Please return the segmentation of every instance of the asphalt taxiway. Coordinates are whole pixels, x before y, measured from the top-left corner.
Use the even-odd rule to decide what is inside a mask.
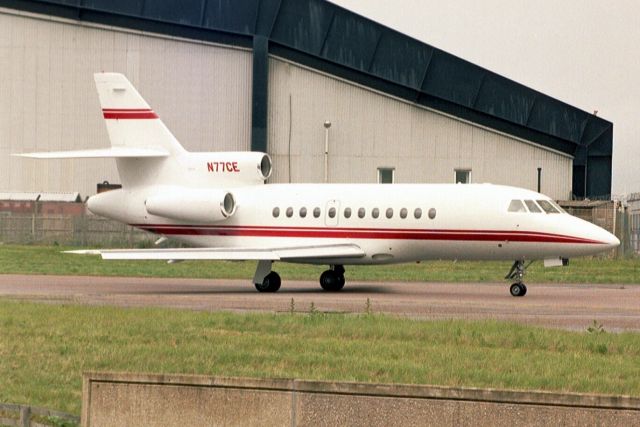
[[[152,306],[200,310],[253,311],[288,312],[293,298],[295,311],[308,311],[312,303],[318,311],[360,313],[366,310],[368,300],[371,311],[425,319],[497,319],[564,329],[584,330],[595,321],[609,331],[640,330],[640,285],[543,284],[527,283],[528,292],[525,297],[517,298],[510,296],[507,283],[405,283],[349,282],[340,293],[323,292],[315,281],[284,281],[280,291],[273,294],[258,293],[249,280],[217,280],[195,279],[22,275],[0,275],[0,297],[57,303],[70,303],[132,307]]]

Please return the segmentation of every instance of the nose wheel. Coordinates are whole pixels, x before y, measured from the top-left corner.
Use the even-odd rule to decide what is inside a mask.
[[[516,260],[511,268],[509,272],[505,277],[505,279],[515,279],[517,283],[513,283],[510,287],[510,294],[515,297],[521,297],[526,295],[527,290],[526,286],[523,282],[524,275],[528,266],[525,266],[523,260]]]
[[[527,291],[526,285],[523,283],[515,283],[511,285],[510,290],[511,295],[515,297],[521,297],[525,295]]]

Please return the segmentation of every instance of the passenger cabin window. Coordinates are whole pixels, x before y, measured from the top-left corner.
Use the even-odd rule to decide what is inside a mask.
[[[511,212],[522,212],[526,213],[527,212],[525,207],[522,201],[520,200],[512,200],[509,206],[508,211]]]
[[[408,212],[406,208],[402,208],[400,211],[400,216],[403,220],[404,219],[407,217]]]
[[[374,218],[378,218],[379,216],[379,210],[378,208],[374,208],[372,211],[372,217]]]
[[[351,208],[345,208],[344,213],[344,217],[346,218],[350,218],[352,213],[352,212]]]
[[[274,218],[278,218],[280,214],[280,208],[278,207],[274,207],[272,213]]]
[[[390,219],[393,217],[393,210],[392,208],[388,208],[386,211],[386,216],[389,220]]]
[[[541,213],[542,211],[538,205],[532,200],[524,200],[524,202],[526,205],[529,211],[529,212],[536,213]]]
[[[395,168],[385,167],[379,167],[378,170],[378,183],[383,184],[392,184],[394,181],[394,174]]]
[[[414,212],[414,216],[416,219],[420,219],[422,215],[422,211],[421,208],[416,208]]]
[[[315,207],[313,211],[313,215],[316,219],[317,218],[320,216],[321,212],[321,211],[319,207]]]
[[[428,217],[431,219],[435,219],[436,215],[436,209],[434,208],[430,208],[428,212]]]
[[[537,200],[537,202],[544,211],[549,214],[560,213],[560,211],[553,206],[549,201],[545,200]]]
[[[471,170],[469,169],[456,169],[455,172],[455,183],[467,184],[471,183]]]
[[[307,214],[307,209],[306,207],[302,207],[299,212],[299,214],[301,218],[305,218]]]
[[[360,218],[364,218],[366,214],[366,212],[365,208],[359,208],[358,211],[358,217]]]
[[[288,207],[286,211],[286,215],[289,219],[290,218],[293,216],[293,209],[292,207]]]

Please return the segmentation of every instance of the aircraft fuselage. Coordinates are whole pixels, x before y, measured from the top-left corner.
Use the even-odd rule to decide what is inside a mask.
[[[485,184],[456,185],[452,184],[271,184],[233,188],[237,211],[234,215],[221,221],[197,223],[173,220],[148,214],[144,202],[150,194],[180,192],[174,187],[166,186],[93,196],[88,204],[95,213],[125,222],[142,229],[202,247],[224,247],[289,246],[342,243],[355,243],[367,254],[363,258],[330,259],[331,263],[346,264],[384,264],[436,259],[471,259],[498,260],[568,258],[596,253],[618,244],[617,239],[601,228],[568,214],[524,211],[518,212],[509,211],[511,200],[532,201],[550,199],[540,194],[518,188]],[[315,258],[295,260],[304,263],[326,264],[328,259]],[[126,196],[126,202],[115,200]]]

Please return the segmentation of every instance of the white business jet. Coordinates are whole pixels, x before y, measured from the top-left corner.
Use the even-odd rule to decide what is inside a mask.
[[[163,236],[173,237],[196,248],[73,251],[77,253],[100,254],[103,259],[138,260],[257,260],[253,282],[259,292],[276,292],[281,286],[280,276],[271,268],[274,261],[329,265],[320,278],[320,286],[326,291],[340,291],[345,284],[344,265],[387,264],[439,259],[470,260],[515,260],[506,278],[515,280],[509,291],[514,296],[525,296],[525,260],[544,260],[546,266],[562,266],[571,257],[595,254],[619,246],[619,239],[600,227],[567,214],[549,197],[526,189],[486,184],[452,185],[446,184],[264,184],[272,170],[268,154],[253,152],[187,152],[125,77],[116,73],[99,73],[94,76],[111,145],[108,149],[21,154],[32,158],[115,158],[123,188],[92,196],[87,201],[90,212]]]

